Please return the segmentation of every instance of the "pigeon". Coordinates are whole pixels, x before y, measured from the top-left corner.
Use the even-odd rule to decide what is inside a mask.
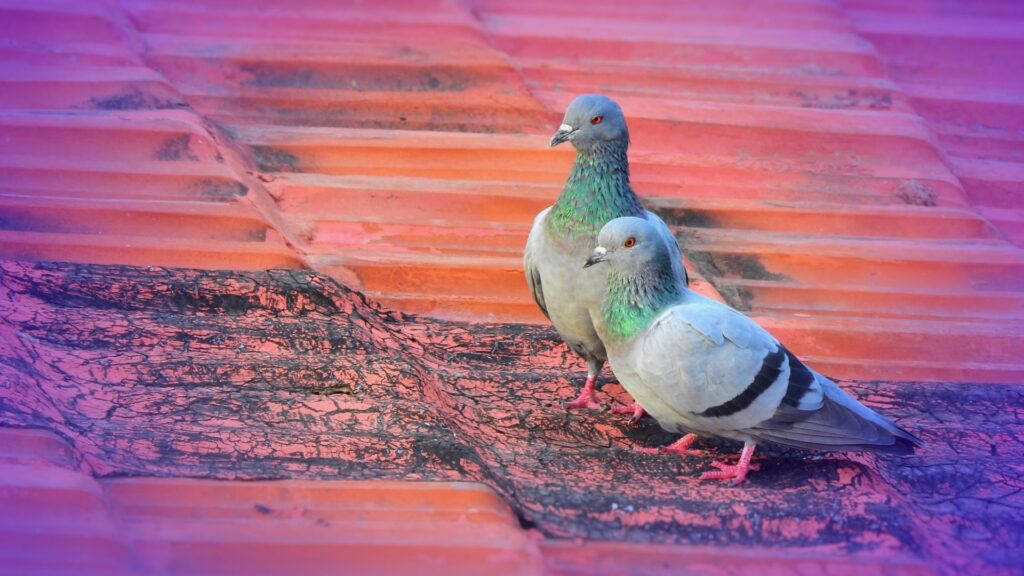
[[[660,232],[647,218],[621,217],[606,224],[599,234],[598,245],[584,264],[585,269],[603,263],[606,279],[599,320],[595,323],[618,381],[663,429],[686,434],[664,450],[682,454],[700,454],[689,448],[701,433],[744,442],[738,464],[712,463],[718,470],[704,473],[700,479],[730,479],[739,484],[756,465],[750,463],[757,442],[765,442],[805,449],[828,451],[871,451],[906,455],[922,444],[919,439],[857,401],[827,378],[809,368],[757,323],[734,309],[691,291],[675,269]]]
[[[524,268],[528,286],[536,303],[570,348],[585,359],[588,368],[586,382],[578,398],[565,404],[565,408],[600,408],[594,397],[595,381],[607,358],[604,347],[595,330],[591,316],[591,308],[599,308],[603,275],[589,274],[581,267],[595,246],[597,234],[608,221],[623,216],[639,217],[649,222],[672,260],[672,270],[682,278],[686,277],[678,244],[673,234],[658,216],[645,210],[630,185],[627,152],[629,137],[624,114],[617,103],[603,95],[585,94],[574,99],[565,113],[562,123],[549,142],[552,147],[570,141],[578,152],[566,184],[556,202],[536,215],[524,252]],[[634,422],[643,415],[636,403],[632,406],[615,408],[614,412],[633,412]]]

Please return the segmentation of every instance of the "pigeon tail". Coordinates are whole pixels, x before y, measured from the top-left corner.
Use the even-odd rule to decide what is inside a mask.
[[[815,373],[824,393],[822,407],[814,411],[797,414],[788,411],[786,418],[773,419],[763,423],[748,432],[757,439],[788,446],[825,451],[868,451],[901,455],[913,454],[915,447],[924,445],[920,439],[860,403],[829,380]]]

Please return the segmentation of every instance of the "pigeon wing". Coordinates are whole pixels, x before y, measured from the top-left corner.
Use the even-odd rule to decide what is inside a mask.
[[[659,395],[687,420],[690,428],[733,437],[746,437],[800,448],[830,451],[865,450],[903,454],[911,453],[920,440],[860,403],[829,380],[811,369],[752,320],[724,305],[705,299],[697,305],[676,307],[649,330],[638,363],[648,382],[660,383]]]
[[[775,411],[784,396],[788,369],[784,360],[779,360],[777,341],[750,319],[726,306],[691,292],[684,302],[671,308],[652,323],[634,349],[632,362],[647,388],[653,391],[658,401],[678,416],[679,421],[672,424],[716,434],[746,428],[769,418]]]
[[[544,232],[543,228],[546,215],[550,211],[550,207],[537,214],[535,218],[524,252],[524,270],[528,286],[535,302],[546,317],[550,318],[544,297],[542,280],[536,260],[538,256],[537,251],[540,250],[541,237]]]
[[[673,271],[676,277],[682,277],[684,280],[684,285],[689,286],[689,278],[684,266],[680,248],[677,239],[661,218],[648,210],[646,213],[646,219],[654,224],[660,234],[668,247],[673,266]]]
[[[800,360],[783,348],[789,359],[793,372],[791,388],[807,389],[802,401],[794,401],[796,396],[788,394],[774,415],[746,432],[759,439],[790,446],[828,451],[863,450],[909,455],[922,441],[862,404],[825,377],[804,366]]]

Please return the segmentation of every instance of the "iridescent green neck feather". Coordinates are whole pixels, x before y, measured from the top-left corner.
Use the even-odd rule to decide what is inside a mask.
[[[609,220],[625,216],[643,217],[644,209],[629,184],[628,162],[626,152],[628,142],[624,140],[601,143],[586,151],[579,151],[565,187],[549,213],[547,221],[549,229],[558,236],[571,241],[582,240],[593,241],[600,230]]]
[[[637,274],[628,276],[614,270],[610,271],[607,279],[605,296],[602,303],[602,312],[604,323],[604,330],[613,341],[620,342],[630,340],[649,326],[652,320],[668,307],[677,302],[681,296],[680,285],[674,280],[670,263],[666,257],[641,269]]]

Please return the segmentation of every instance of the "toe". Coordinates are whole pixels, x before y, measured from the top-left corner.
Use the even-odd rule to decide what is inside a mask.
[[[602,406],[590,398],[582,397],[569,402],[564,403],[563,405],[566,410],[581,409],[585,409],[598,410],[602,408]]]

